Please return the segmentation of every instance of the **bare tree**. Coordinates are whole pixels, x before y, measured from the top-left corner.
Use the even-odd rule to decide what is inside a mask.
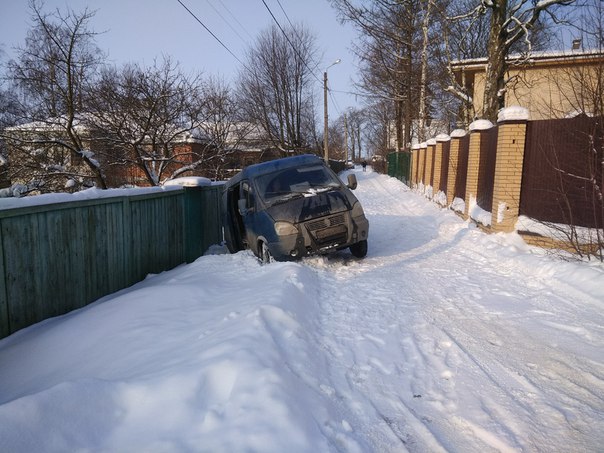
[[[166,58],[160,63],[155,62],[152,67],[143,68],[135,64],[127,65],[120,69],[112,68],[106,69],[95,89],[94,108],[89,115],[98,143],[102,143],[103,159],[112,170],[112,180],[119,182],[133,168],[138,170],[132,175],[133,183],[158,185],[163,181],[197,169],[205,160],[205,154],[212,145],[203,136],[199,135],[199,127],[206,118],[207,108],[203,94],[202,80],[199,76],[185,76],[176,65]]]
[[[419,48],[422,14],[426,5],[426,0],[414,0],[393,2],[386,0],[374,0],[367,2],[348,0],[331,0],[332,4],[338,12],[342,20],[350,22],[356,26],[361,35],[361,39],[354,49],[361,62],[360,88],[370,94],[392,102],[395,114],[393,120],[396,133],[397,148],[404,149],[411,141],[412,120],[419,115],[418,111],[421,79],[421,72],[419,63],[420,53]]]
[[[567,150],[560,149],[553,142],[548,148],[553,155],[543,161],[554,169],[555,191],[560,202],[561,217],[565,219],[564,225],[542,221],[559,237],[568,242],[580,257],[596,258],[604,262],[604,63],[601,58],[604,47],[604,3],[598,0],[587,0],[575,20],[575,30],[581,42],[588,50],[584,57],[591,63],[569,68],[556,74],[556,83],[564,102],[575,114],[584,117],[594,117],[589,121],[585,118],[585,122],[590,125],[588,129],[580,131],[576,126],[567,134],[574,136],[574,142],[583,144],[581,149],[569,160]],[[577,221],[577,209],[584,213],[582,222]],[[587,200],[586,204],[576,203],[578,191],[581,195],[580,200]]]
[[[315,38],[309,31],[301,26],[290,27],[283,30],[274,26],[261,33],[253,46],[249,49],[246,63],[241,71],[239,79],[239,97],[244,115],[252,122],[260,126],[266,134],[266,138],[276,147],[284,151],[307,149],[315,134],[313,92],[313,84],[317,80],[313,70],[316,53]]]
[[[539,26],[539,19],[546,15],[554,22],[559,22],[557,15],[561,6],[567,6],[573,4],[576,0],[545,0],[537,2],[526,0],[476,0],[468,5],[468,9],[463,13],[450,16],[450,21],[472,20],[489,13],[489,32],[487,42],[487,52],[488,60],[486,70],[486,78],[482,117],[496,122],[497,112],[502,108],[507,81],[505,75],[509,64],[517,64],[523,61],[522,55],[515,63],[507,60],[514,46],[528,54],[533,48],[532,36],[535,28]]]
[[[224,80],[212,76],[203,84],[202,93],[202,116],[203,120],[199,125],[200,134],[207,140],[208,147],[212,152],[206,153],[205,158],[200,164],[207,172],[211,172],[215,179],[225,176],[223,171],[226,166],[233,163],[231,158],[237,150],[248,145],[254,141],[257,130],[251,122],[245,120],[241,113],[241,104],[237,102],[236,95],[230,87]]]
[[[44,191],[52,190],[63,185],[86,185],[94,181],[100,188],[106,188],[106,179],[99,162],[86,146],[79,123],[87,102],[87,85],[92,82],[104,56],[95,45],[95,34],[87,27],[94,13],[86,9],[81,13],[68,9],[65,13],[57,10],[52,13],[44,13],[41,3],[32,0],[29,5],[32,12],[33,28],[29,30],[24,47],[18,49],[18,59],[9,62],[9,76],[22,92],[24,120],[37,123],[28,133],[25,128],[11,131],[8,139],[12,148],[16,149],[21,154],[11,159],[10,167],[14,177],[21,180],[32,188]],[[38,160],[45,165],[41,168],[35,167]]]
[[[365,132],[367,144],[367,154],[384,158],[389,152],[394,150],[396,146],[396,133],[393,127],[394,121],[394,105],[386,100],[379,100],[367,106],[364,110],[366,118]]]
[[[363,137],[362,139],[362,132],[367,121],[366,113],[365,109],[359,108],[351,108],[347,113],[347,126],[349,139],[350,153],[350,159],[353,161],[357,161],[361,158]]]
[[[10,180],[8,172],[8,156],[6,147],[6,143],[1,134],[4,129],[17,124],[20,114],[19,108],[20,104],[15,93],[11,90],[6,88],[4,80],[0,79],[0,189],[10,186]],[[0,46],[0,65],[4,65],[3,59],[4,57],[4,52]]]

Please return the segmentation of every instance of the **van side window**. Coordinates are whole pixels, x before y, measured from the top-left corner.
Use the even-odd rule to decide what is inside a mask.
[[[248,181],[243,181],[241,185],[241,198],[246,200],[246,207],[249,209],[254,207],[255,205],[253,191],[251,186]]]

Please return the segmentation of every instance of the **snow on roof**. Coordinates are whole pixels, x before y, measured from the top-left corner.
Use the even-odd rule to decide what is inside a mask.
[[[9,132],[53,132],[66,130],[68,120],[66,116],[62,116],[58,117],[52,117],[45,120],[35,121],[14,126],[8,127],[5,130]],[[87,129],[84,118],[78,117],[74,119],[73,125],[74,129],[81,131],[86,131]]]
[[[525,60],[529,61],[534,60],[560,60],[583,59],[594,57],[604,57],[604,51],[594,49],[593,50],[577,51],[551,51],[533,52],[528,55],[518,54],[511,54],[507,56],[506,60],[510,61],[517,60]],[[456,60],[451,62],[451,65],[455,67],[478,65],[486,65],[488,61],[488,57],[480,57],[461,60]]]

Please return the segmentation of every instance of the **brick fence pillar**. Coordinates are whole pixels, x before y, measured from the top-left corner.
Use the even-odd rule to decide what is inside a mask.
[[[436,138],[436,145],[434,155],[434,175],[433,180],[434,196],[437,196],[441,189],[440,185],[442,176],[442,172],[446,169],[443,168],[443,147],[444,143],[450,141],[450,136],[445,134],[439,134]]]
[[[419,181],[418,182],[419,152],[419,145],[415,144],[412,148],[412,161],[411,182],[410,187],[415,188]]]
[[[434,160],[433,185],[432,183],[433,189],[433,193],[435,197],[440,189],[441,168],[442,164],[442,150],[443,146],[442,142],[437,139],[434,148]]]
[[[426,175],[425,184],[426,188],[431,187],[425,193],[428,197],[432,198],[434,193],[433,186],[433,175],[434,152],[436,145],[436,139],[430,139],[426,142],[427,144],[426,159]]]
[[[478,180],[480,171],[481,155],[481,143],[485,138],[483,132],[493,127],[493,124],[487,120],[477,120],[470,124],[469,128],[471,133],[470,138],[467,175],[465,199],[465,205],[464,216],[469,216],[470,212],[470,207],[475,204],[478,196]]]
[[[462,129],[457,129],[451,132],[451,142],[450,146],[448,170],[447,183],[447,206],[450,206],[453,202],[455,195],[455,187],[457,176],[459,157],[460,139],[466,135],[466,131]]]
[[[504,109],[499,113],[498,120],[499,129],[498,134],[495,172],[493,193],[492,216],[491,229],[497,232],[510,232],[514,230],[519,214],[520,196],[527,124],[529,116],[527,109],[515,106]]]
[[[427,148],[427,144],[424,142],[420,144],[418,164],[418,185],[420,184],[425,185],[426,178],[425,175],[426,152]]]

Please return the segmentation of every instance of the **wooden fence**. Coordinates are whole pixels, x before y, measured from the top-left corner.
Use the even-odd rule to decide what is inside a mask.
[[[80,308],[102,297],[141,281],[147,274],[163,272],[185,262],[191,262],[204,253],[209,246],[222,240],[220,205],[221,186],[210,186],[179,189],[142,195],[124,196],[11,209],[0,211],[0,338],[42,320]]]

